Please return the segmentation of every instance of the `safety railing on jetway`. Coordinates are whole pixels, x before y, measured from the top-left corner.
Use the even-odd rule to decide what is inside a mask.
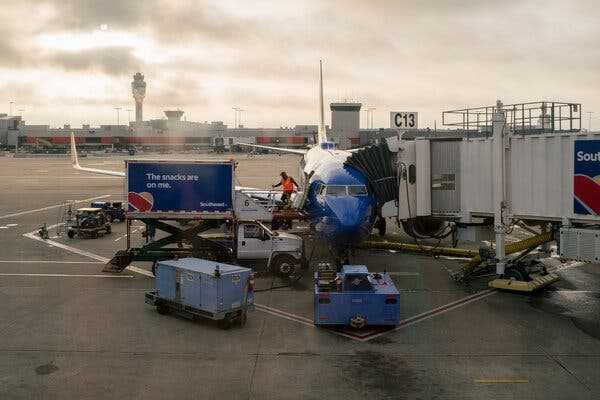
[[[571,103],[552,101],[539,101],[524,103],[508,104],[500,106],[506,116],[506,120],[512,134],[521,135],[548,134],[577,132],[581,130],[581,116],[582,112],[580,103]],[[442,116],[442,122],[444,126],[452,127],[466,131],[474,131],[486,135],[492,136],[492,122],[493,114],[497,109],[497,105],[443,111]]]

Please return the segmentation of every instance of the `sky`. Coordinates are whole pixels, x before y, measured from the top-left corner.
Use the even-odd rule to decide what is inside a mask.
[[[600,1],[543,0],[381,1],[335,0],[271,1],[85,0],[1,0],[3,22],[0,26],[0,112],[8,112],[12,100],[14,113],[23,115],[28,124],[77,125],[116,124],[117,107],[121,107],[120,122],[128,120],[128,109],[135,109],[130,89],[133,73],[142,72],[148,85],[143,119],[163,118],[162,110],[181,108],[188,120],[233,123],[235,106],[244,109],[241,123],[251,127],[274,127],[316,123],[318,116],[318,61],[323,58],[325,101],[358,101],[373,108],[374,127],[389,127],[389,111],[417,111],[420,128],[440,124],[442,110],[491,105],[499,98],[506,103],[552,100],[582,103],[587,128],[587,111],[594,111],[592,127],[600,128],[600,101],[598,94],[600,71]],[[361,112],[361,126],[366,126],[366,114]]]

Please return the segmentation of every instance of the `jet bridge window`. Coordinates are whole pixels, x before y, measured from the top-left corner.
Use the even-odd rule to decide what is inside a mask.
[[[348,186],[348,195],[353,196],[363,196],[368,194],[367,189],[365,185],[351,185],[353,186]]]

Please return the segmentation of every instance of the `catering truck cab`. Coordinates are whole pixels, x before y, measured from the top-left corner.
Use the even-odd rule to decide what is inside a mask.
[[[303,241],[301,237],[285,232],[273,231],[260,221],[242,221],[237,224],[236,231],[236,256],[237,260],[242,261],[250,260],[254,262],[261,261],[265,262],[267,269],[282,275],[287,276],[291,275],[306,264],[303,249]]]

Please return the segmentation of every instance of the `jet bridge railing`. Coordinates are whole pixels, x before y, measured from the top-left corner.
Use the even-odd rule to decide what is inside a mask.
[[[500,107],[506,116],[507,125],[511,134],[518,135],[550,134],[579,132],[581,128],[581,116],[582,112],[580,103],[573,103],[553,101],[532,102],[501,105]],[[498,105],[443,111],[442,116],[442,122],[444,126],[457,128],[467,132],[473,131],[487,135],[492,136],[492,119],[494,111],[498,109]]]

